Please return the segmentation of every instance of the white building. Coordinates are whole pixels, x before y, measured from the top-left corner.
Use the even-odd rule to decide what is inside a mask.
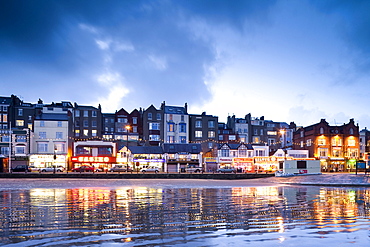
[[[62,166],[67,169],[68,159],[71,155],[71,145],[72,141],[71,137],[72,123],[72,116],[69,111],[65,112],[62,111],[58,113],[43,113],[35,118],[32,138],[31,153],[29,162],[30,164],[40,168],[54,166]]]
[[[189,143],[189,116],[187,112],[187,104],[183,107],[170,106],[166,106],[165,103],[162,103],[162,107],[164,110],[164,124],[163,128],[164,138],[164,143]]]

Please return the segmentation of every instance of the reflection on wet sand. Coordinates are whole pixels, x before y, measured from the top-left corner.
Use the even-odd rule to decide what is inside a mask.
[[[27,242],[30,246],[49,243],[64,244],[78,243],[82,245],[110,243],[127,243],[145,245],[174,245],[178,244],[221,245],[216,239],[222,239],[222,245],[232,240],[243,243],[257,241],[267,244],[291,241],[293,233],[305,238],[323,238],[328,235],[368,230],[370,197],[369,193],[366,189],[352,188],[290,187],[265,187],[205,188],[171,188],[127,187],[111,189],[101,188],[12,190],[0,191],[0,215],[1,219],[0,243],[5,244]],[[357,243],[363,239],[356,239]]]

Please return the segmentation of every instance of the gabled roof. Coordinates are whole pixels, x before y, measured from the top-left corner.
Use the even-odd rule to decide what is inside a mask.
[[[128,149],[132,152],[130,153],[137,154],[163,154],[163,150],[162,147],[156,146],[128,146]]]
[[[199,154],[201,151],[201,144],[197,143],[182,144],[176,143],[164,143],[163,145],[162,143],[163,152],[166,153],[172,153],[170,154],[179,153],[186,153]]]
[[[249,150],[253,150],[253,146],[251,144],[239,143],[221,143],[219,144],[218,145],[218,149],[221,149],[222,146],[226,145],[231,149],[237,149],[241,146],[243,145],[246,146],[247,149]]]

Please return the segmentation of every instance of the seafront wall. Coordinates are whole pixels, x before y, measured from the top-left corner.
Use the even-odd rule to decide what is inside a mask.
[[[237,174],[208,173],[157,173],[159,174],[151,173],[108,173],[101,172],[95,173],[77,173],[73,172],[65,173],[38,173],[30,172],[28,173],[0,173],[0,178],[11,178],[15,179],[28,178],[77,178],[100,179],[225,179],[233,180],[236,179],[250,179],[272,177],[276,175],[273,173],[262,173],[254,174],[244,173]]]

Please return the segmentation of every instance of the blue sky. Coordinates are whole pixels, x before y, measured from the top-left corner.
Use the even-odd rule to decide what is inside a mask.
[[[198,0],[163,0],[151,1],[129,0],[83,0],[79,1],[69,0],[58,1],[48,0],[18,1],[0,0],[0,79],[2,96],[17,95],[27,102],[36,102],[40,97],[46,103],[66,100],[84,105],[102,105],[103,112],[108,113],[123,108],[128,111],[153,105],[159,107],[163,100],[169,105],[189,105],[189,113],[197,114],[205,111],[210,114],[219,116],[219,121],[226,121],[226,116],[234,114],[240,118],[251,112],[253,117],[265,116],[269,120],[288,122],[294,121],[298,125],[306,126],[319,122],[323,117],[331,124],[343,124],[354,118],[361,128],[370,127],[370,117],[368,113],[368,98],[370,79],[370,1],[332,0],[246,0],[242,1]]]

